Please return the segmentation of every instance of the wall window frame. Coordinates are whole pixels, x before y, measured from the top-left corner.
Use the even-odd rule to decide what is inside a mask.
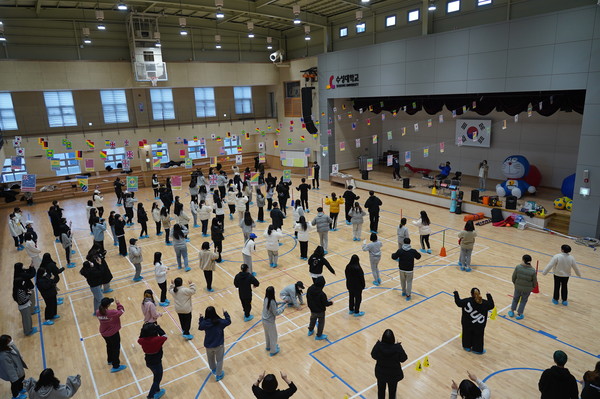
[[[234,95],[235,113],[238,115],[247,115],[253,113],[253,109],[252,86],[235,86],[234,89]]]
[[[196,109],[196,117],[201,118],[214,117],[218,116],[217,115],[214,88],[215,87],[201,87],[197,88],[194,88],[195,103]]]
[[[396,14],[392,14],[385,17],[385,27],[388,28],[393,27],[397,25],[397,16]]]
[[[339,36],[340,38],[347,37],[348,35],[348,27],[346,26],[339,28]]]
[[[151,88],[150,91],[150,97],[152,108],[152,117],[154,121],[169,120],[175,120],[176,117],[175,112],[173,96],[173,92],[171,88]]]
[[[407,22],[410,23],[418,22],[419,21],[421,17],[420,13],[420,9],[413,9],[407,11]]]
[[[76,112],[73,98],[72,91],[46,91],[43,93],[47,114],[49,127],[53,128],[56,127],[69,127],[78,126]]]
[[[122,163],[125,158],[126,160],[126,153],[127,149],[124,147],[118,147],[116,148],[108,148],[105,150],[107,154],[105,161],[105,167],[110,166],[114,169],[122,169]],[[121,168],[116,166],[121,162]]]
[[[448,0],[446,4],[446,13],[449,14],[460,12],[461,8],[461,0]]]
[[[362,22],[357,23],[355,29],[356,27],[356,34],[361,34],[366,32],[366,22],[362,21]]]
[[[81,167],[79,161],[75,157],[75,152],[67,152],[65,153],[56,153],[53,155],[53,159],[58,159],[60,162],[60,169],[55,171],[57,176],[63,176],[81,174]]]
[[[125,90],[121,89],[114,89],[110,90],[100,90],[100,94],[103,112],[104,122],[106,124],[129,123],[129,112],[127,102],[127,98]]]
[[[12,94],[9,92],[0,92],[0,131],[18,130],[18,124],[15,113],[12,98]]]

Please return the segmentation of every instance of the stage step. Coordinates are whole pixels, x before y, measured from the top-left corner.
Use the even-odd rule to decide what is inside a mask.
[[[570,221],[570,214],[554,213],[551,220],[547,226],[547,228],[564,234],[568,234],[569,227]]]

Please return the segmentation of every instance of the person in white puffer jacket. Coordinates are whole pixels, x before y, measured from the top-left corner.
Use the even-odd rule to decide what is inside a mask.
[[[429,242],[429,237],[431,233],[430,220],[426,212],[421,210],[420,214],[420,218],[412,223],[419,228],[420,241],[421,247],[420,252],[425,253],[432,253]],[[427,247],[427,249],[424,248]]]
[[[280,229],[274,229],[273,225],[269,225],[267,229],[264,234],[265,240],[265,247],[267,250],[269,258],[269,265],[273,268],[277,267],[278,258],[279,240],[285,236]]]
[[[568,281],[571,274],[571,270],[574,270],[577,276],[581,277],[580,271],[573,256],[570,255],[571,247],[565,244],[561,246],[561,253],[553,256],[549,263],[543,270],[542,274],[545,275],[552,270],[554,277],[554,289],[552,302],[558,305],[559,293],[559,290],[563,306],[568,306]]]
[[[202,236],[204,237],[208,237],[209,235],[207,232],[209,222],[212,212],[212,207],[211,207],[207,205],[206,204],[204,200],[202,200],[199,207],[198,214],[201,223],[202,229]]]
[[[246,203],[248,203],[248,197],[244,196],[241,191],[239,191],[235,198],[235,207],[236,213],[238,217],[238,223],[243,219],[244,213],[246,210]]]
[[[308,258],[307,254],[308,250],[309,233],[312,228],[311,224],[306,221],[305,216],[300,216],[298,223],[295,224],[294,229],[297,234],[297,239],[299,243],[300,251],[300,259],[307,260]]]

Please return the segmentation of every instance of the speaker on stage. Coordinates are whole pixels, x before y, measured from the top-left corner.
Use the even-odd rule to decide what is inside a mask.
[[[318,130],[315,125],[312,119],[312,90],[314,90],[314,87],[304,87],[301,89],[302,111],[303,118],[306,126],[306,130],[311,134],[314,134],[318,132]]]
[[[515,196],[507,196],[505,202],[506,200],[505,209],[507,209],[516,210],[517,206],[517,197]]]
[[[475,202],[478,203],[479,201],[479,190],[471,190],[471,202]]]
[[[410,188],[410,179],[408,178],[404,178],[402,179],[403,183],[403,188],[408,189]]]

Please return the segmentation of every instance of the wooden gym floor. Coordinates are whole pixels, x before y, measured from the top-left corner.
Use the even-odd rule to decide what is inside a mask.
[[[385,329],[392,328],[408,354],[404,379],[399,385],[398,398],[441,398],[449,396],[451,380],[460,381],[468,370],[487,381],[495,398],[538,398],[537,383],[542,370],[552,365],[552,353],[560,348],[570,356],[567,366],[578,379],[600,359],[600,310],[600,264],[598,252],[570,243],[584,278],[570,278],[569,307],[551,304],[552,276],[539,276],[541,293],[531,295],[523,320],[517,321],[506,316],[513,291],[510,274],[526,252],[543,268],[566,240],[543,232],[480,226],[473,256],[474,272],[460,272],[456,266],[458,258],[457,233],[465,225],[461,216],[450,214],[448,210],[381,195],[383,203],[379,232],[383,240],[382,285],[375,287],[369,274],[363,297],[364,318],[348,316],[344,269],[351,255],[357,253],[366,273],[370,272],[367,255],[351,237],[351,229],[340,214],[339,231],[329,233],[329,259],[336,271],[335,277],[325,271],[327,295],[335,302],[328,310],[325,332],[329,341],[317,341],[306,336],[309,312],[306,306],[299,310],[287,309],[277,320],[281,353],[271,359],[265,351],[260,315],[266,286],[274,285],[277,295],[284,286],[302,279],[308,287],[310,279],[306,262],[299,259],[299,249],[291,231],[291,212],[285,222],[286,236],[280,249],[279,268],[269,269],[262,234],[268,223],[256,226],[258,251],[253,265],[261,285],[255,292],[252,321],[245,324],[233,279],[241,262],[242,235],[239,227],[226,217],[225,262],[218,265],[213,285],[215,292],[207,293],[204,278],[197,265],[197,251],[203,241],[200,230],[192,228],[188,248],[192,270],[189,274],[176,269],[173,249],[164,245],[164,236],[156,237],[153,222],[148,223],[151,238],[142,240],[144,282],[132,283],[133,265],[119,255],[110,235],[106,235],[107,260],[114,276],[112,296],[124,304],[121,361],[129,366],[125,371],[110,375],[103,339],[98,334],[98,321],[91,315],[92,299],[88,286],[78,271],[92,242],[85,216],[86,197],[62,202],[66,217],[73,222],[77,267],[62,273],[59,294],[66,299],[58,309],[61,317],[54,326],[43,326],[37,314],[32,321],[42,332],[30,337],[23,337],[19,312],[11,296],[13,264],[18,261],[30,264],[26,253],[16,251],[7,228],[3,229],[0,277],[4,283],[0,298],[5,305],[0,310],[2,333],[11,334],[29,366],[27,376],[37,377],[44,367],[52,367],[63,383],[68,375],[81,373],[83,383],[78,398],[144,398],[151,384],[151,373],[145,366],[143,354],[136,341],[142,324],[140,305],[144,289],[158,290],[151,263],[154,250],[163,251],[163,260],[172,267],[168,274],[169,281],[179,276],[197,283],[199,290],[194,298],[192,341],[183,340],[172,304],[159,321],[170,337],[165,346],[163,387],[167,390],[166,398],[250,398],[252,385],[259,373],[285,371],[298,387],[297,398],[376,397],[374,364],[369,351]],[[401,297],[396,263],[389,256],[397,249],[396,230],[401,214],[412,221],[423,208],[431,217],[434,232],[431,238],[433,254],[423,256],[415,270],[413,301],[407,302]],[[488,322],[486,333],[486,355],[479,356],[462,351],[460,340],[460,309],[453,304],[452,291],[457,289],[464,298],[473,286],[493,294],[499,317]],[[198,315],[209,305],[230,311],[233,323],[226,330],[225,378],[219,383],[210,378],[203,346],[204,334],[197,330]],[[47,215],[48,203],[23,208],[25,220],[32,219],[40,237],[38,245],[65,266],[64,250],[54,243]],[[325,195],[333,191],[327,182],[322,182],[320,191],[310,191],[310,221]],[[151,190],[145,189],[137,195],[149,212],[153,200]],[[115,204],[114,193],[105,193],[106,216],[111,210],[124,211]],[[127,230],[126,239],[139,236],[138,223]],[[417,372],[414,367],[427,356],[430,366]],[[413,247],[418,247],[418,231],[410,226]],[[9,397],[9,384],[1,383],[0,397]],[[308,250],[313,251],[319,238],[313,232]],[[438,256],[444,235],[447,257]],[[188,210],[188,190],[179,192]],[[369,194],[358,189],[361,205]],[[368,238],[368,219],[363,228],[363,238]],[[7,223],[9,210],[4,209],[1,218]],[[336,186],[333,190],[340,196],[344,191]]]

